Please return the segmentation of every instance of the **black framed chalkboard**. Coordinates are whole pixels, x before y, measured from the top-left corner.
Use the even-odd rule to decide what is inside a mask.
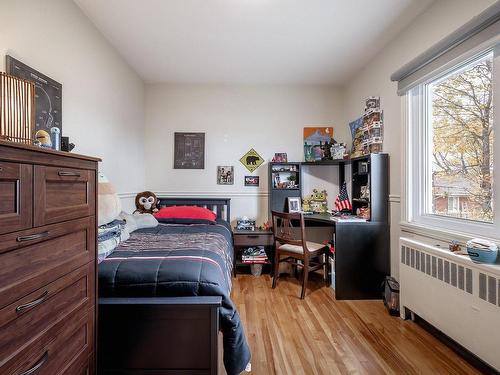
[[[176,132],[174,135],[174,169],[204,169],[205,134],[205,133]]]
[[[62,85],[54,80],[12,57],[8,55],[6,57],[6,67],[7,73],[13,76],[34,82],[35,86],[35,132],[42,129],[48,132],[53,127],[57,127],[62,132]]]

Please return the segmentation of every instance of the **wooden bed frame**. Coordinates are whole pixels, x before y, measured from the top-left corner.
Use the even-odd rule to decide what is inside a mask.
[[[137,375],[141,374],[156,375],[216,375],[219,367],[218,359],[219,310],[223,297],[213,296],[192,297],[121,298],[99,298],[98,335],[98,374],[113,375]],[[168,198],[160,197],[160,207],[180,205],[198,206],[210,209],[217,213],[217,218],[230,221],[230,199],[206,198]]]

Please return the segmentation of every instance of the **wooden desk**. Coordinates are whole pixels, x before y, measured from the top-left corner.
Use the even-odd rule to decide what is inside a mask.
[[[334,226],[334,241],[336,252],[335,271],[336,285],[335,294],[337,299],[382,299],[381,285],[386,275],[390,275],[390,250],[389,227],[387,223],[370,221],[364,222],[334,221],[329,214],[304,215],[307,226]]]

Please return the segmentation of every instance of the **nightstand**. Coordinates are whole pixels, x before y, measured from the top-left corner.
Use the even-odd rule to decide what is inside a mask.
[[[240,254],[244,248],[255,246],[264,246],[269,262],[268,264],[271,264],[273,259],[273,232],[261,230],[249,231],[233,229],[233,238],[234,256],[233,273],[236,277],[236,268],[240,266],[250,266],[250,264],[241,263]]]

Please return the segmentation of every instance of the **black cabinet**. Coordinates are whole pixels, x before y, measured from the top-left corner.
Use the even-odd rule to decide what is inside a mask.
[[[335,229],[335,246],[336,250],[335,261],[335,295],[337,300],[368,299],[382,299],[381,285],[386,276],[390,274],[390,247],[389,228],[388,224],[381,222],[337,222]]]

